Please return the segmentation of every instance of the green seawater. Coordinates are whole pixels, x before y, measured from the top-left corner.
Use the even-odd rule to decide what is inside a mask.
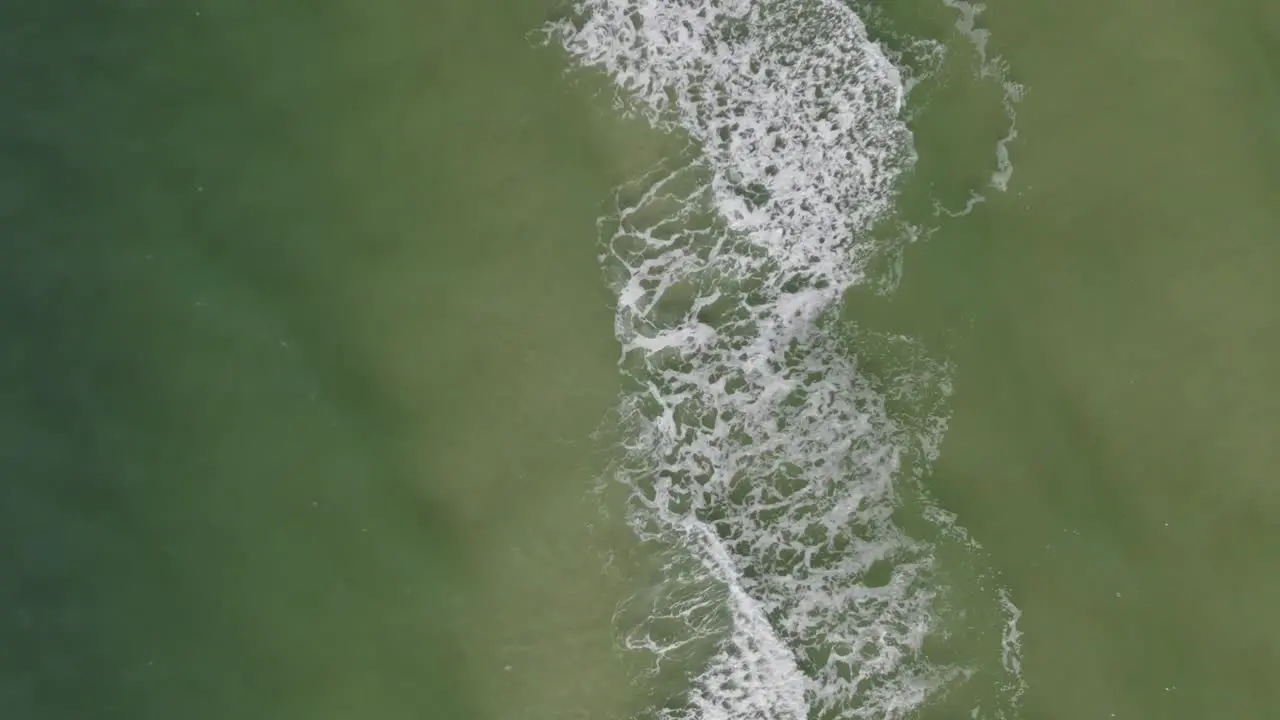
[[[590,492],[610,457],[597,438],[619,389],[611,297],[596,259],[596,225],[613,187],[673,149],[671,139],[618,118],[557,52],[530,41],[556,3],[506,0],[101,3],[13,0],[0,11],[0,719],[187,718],[526,720],[627,717],[652,705],[630,659],[615,652],[613,611],[646,581],[620,558],[632,541],[611,497]],[[1027,720],[1272,718],[1280,704],[1280,522],[1275,439],[1280,428],[1280,169],[1280,7],[1262,0],[1123,0],[1093,5],[992,0],[979,19],[1021,85],[1010,187],[907,248],[895,293],[851,292],[844,318],[874,333],[906,333],[955,366],[950,426],[926,488],[978,541],[1019,609]],[[997,89],[963,62],[921,90],[930,103],[913,124],[920,161],[904,201],[915,214],[934,196],[956,207],[992,173],[994,146],[1008,128]],[[944,40],[956,57],[972,50],[940,1],[877,2],[885,28]],[[985,699],[979,686],[938,701],[927,717],[963,718]]]
[[[891,298],[853,298],[848,315],[869,325],[922,338],[956,364],[952,420],[928,487],[985,547],[1021,610],[1025,718],[1268,718],[1280,707],[1280,690],[1273,680],[1280,666],[1279,477],[1280,359],[1280,168],[1280,7],[1264,2],[1191,3],[1135,0],[1087,7],[1039,2],[990,2],[979,23],[1026,92],[1016,107],[1019,139],[1010,147],[1015,170],[1010,188],[906,251],[902,284]],[[941,194],[961,186],[980,163],[949,164],[998,139],[1001,130],[969,101],[978,94],[943,88],[916,135],[923,166],[932,155]],[[947,14],[891,8],[904,26],[939,27]]]
[[[552,718],[617,711],[628,686],[614,655],[610,617],[630,582],[606,575],[605,539],[617,534],[587,493],[603,462],[590,437],[611,407],[617,387],[610,301],[596,262],[594,222],[609,191],[649,149],[640,141],[623,152],[585,93],[563,82],[564,59],[534,49],[524,35],[543,21],[546,8],[527,3],[227,3],[41,3],[8,6],[1,15],[3,64],[0,395],[0,564],[0,718],[100,718]]]

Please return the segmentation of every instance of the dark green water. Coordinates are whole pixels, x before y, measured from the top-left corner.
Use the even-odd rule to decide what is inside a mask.
[[[645,706],[612,650],[611,613],[639,580],[602,572],[601,548],[629,537],[582,498],[602,462],[586,437],[606,414],[618,385],[609,296],[595,260],[595,221],[611,187],[662,153],[662,138],[613,122],[562,76],[565,59],[526,42],[550,2],[192,3],[9,2],[0,14],[0,718],[604,718]],[[1272,276],[1280,266],[1280,15],[1263,1],[1126,0],[1088,8],[1043,2],[995,2],[983,16],[1016,79],[1025,84],[1011,188],[907,251],[903,284],[891,299],[852,298],[848,317],[879,329],[913,334],[956,363],[954,414],[930,488],[984,546],[1022,611],[1026,718],[1272,718],[1279,704],[1280,498],[1273,441],[1280,426],[1280,291]],[[943,193],[981,181],[1004,125],[987,88],[956,80],[917,127],[922,169]],[[945,35],[953,17],[932,1],[883,5],[900,28]]]
[[[488,717],[514,706],[531,718],[618,703],[608,618],[623,590],[611,590],[587,527],[596,511],[580,499],[598,463],[587,440],[612,402],[616,382],[608,300],[595,263],[593,226],[599,205],[627,162],[602,144],[580,141],[596,126],[582,99],[562,84],[560,59],[532,51],[523,35],[542,20],[544,10],[527,4],[438,4],[421,10],[394,3],[28,4],[0,11],[5,87],[1,148],[0,383],[3,573],[0,579],[0,715],[7,718]]]

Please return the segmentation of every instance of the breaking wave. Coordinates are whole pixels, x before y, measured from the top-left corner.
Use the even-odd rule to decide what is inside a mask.
[[[865,279],[869,228],[893,208],[896,186],[916,158],[904,114],[905,80],[850,7],[834,0],[580,0],[548,33],[582,65],[611,77],[624,108],[689,141],[689,153],[666,161],[616,190],[616,212],[601,220],[602,263],[618,295],[615,333],[622,347],[624,454],[615,475],[630,491],[630,520],[640,538],[666,550],[651,589],[618,612],[624,645],[652,656],[654,673],[676,672],[684,688],[646,713],[660,720],[785,720],[905,717],[977,672],[965,662],[937,662],[925,650],[948,604],[935,559],[940,537],[967,538],[942,512],[925,513],[941,531],[932,539],[908,534],[894,518],[902,503],[900,477],[929,463],[945,429],[950,370],[906,338],[878,338],[896,348],[902,367],[889,381],[859,371],[865,348],[838,324],[842,293]],[[1016,609],[1002,591],[987,598],[1007,627],[991,648],[1002,663],[1003,703],[1013,704],[1018,691]],[[904,416],[889,407],[904,401],[914,409]]]

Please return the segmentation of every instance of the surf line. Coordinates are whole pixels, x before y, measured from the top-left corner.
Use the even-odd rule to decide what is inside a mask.
[[[614,477],[630,490],[630,523],[640,538],[669,549],[669,560],[637,619],[622,630],[624,646],[651,654],[656,674],[668,663],[689,665],[690,689],[648,714],[659,720],[903,718],[972,669],[929,663],[922,647],[938,622],[934,545],[908,536],[894,521],[896,482],[907,455],[933,452],[946,425],[943,415],[912,429],[893,420],[884,390],[860,375],[856,356],[842,342],[832,316],[845,289],[864,280],[868,228],[892,209],[897,180],[916,160],[910,132],[902,117],[906,93],[901,76],[849,6],[833,0],[581,0],[546,33],[579,64],[611,79],[619,108],[689,140],[697,154],[678,162],[666,161],[617,190],[614,213],[600,221],[601,261],[618,296],[614,327],[628,388],[620,399],[624,452]],[[901,388],[919,380],[902,376]]]

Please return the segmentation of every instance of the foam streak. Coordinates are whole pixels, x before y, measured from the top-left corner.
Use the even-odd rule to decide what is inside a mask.
[[[863,279],[864,232],[892,207],[897,178],[915,161],[910,133],[903,119],[903,80],[849,7],[833,0],[579,0],[571,17],[551,28],[552,36],[581,63],[613,78],[622,107],[694,142],[699,158],[679,166],[661,166],[618,190],[615,215],[601,222],[602,259],[619,294],[615,328],[630,389],[621,400],[628,433],[618,478],[632,489],[632,523],[641,537],[674,549],[693,565],[671,564],[644,620],[628,630],[626,643],[664,660],[709,642],[715,650],[697,668],[693,690],[684,701],[652,712],[663,720],[804,720],[808,718],[903,718],[964,670],[929,665],[921,650],[933,624],[932,548],[907,536],[894,524],[895,482],[905,454],[934,449],[946,421],[934,422],[922,437],[896,425],[833,332],[832,311],[847,288]],[[888,570],[874,583],[868,577],[877,567]]]

